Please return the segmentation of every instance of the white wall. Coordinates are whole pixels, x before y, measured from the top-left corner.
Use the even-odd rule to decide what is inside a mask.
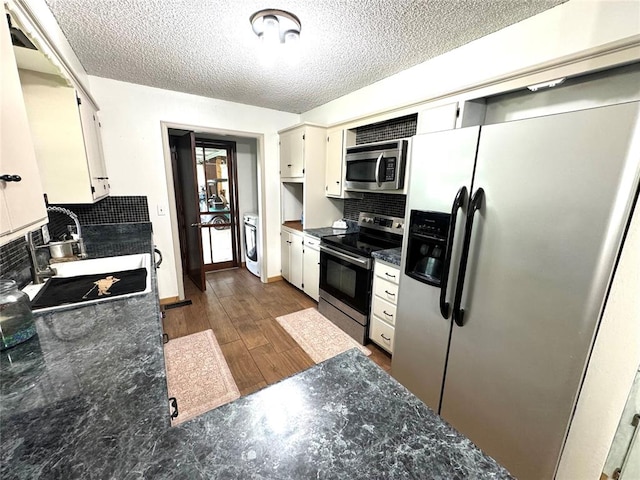
[[[475,41],[330,102],[302,114],[301,120],[331,125],[411,104],[425,101],[477,86],[508,75],[524,71],[599,48],[611,42],[622,41],[640,35],[640,2],[621,0],[571,0],[566,3]]]
[[[155,242],[164,253],[166,266],[175,265],[170,217],[157,215],[157,205],[168,207],[169,201],[161,133],[161,121],[206,128],[229,130],[264,136],[264,160],[265,183],[263,187],[265,202],[263,206],[266,213],[266,266],[268,277],[280,275],[279,206],[279,185],[278,130],[299,122],[298,115],[181,93],[90,76],[91,90],[99,104],[104,152],[110,181],[112,195],[144,195],[148,197]],[[162,299],[179,295],[176,274],[173,268],[161,268],[158,273],[159,292]]]
[[[235,137],[226,137],[225,139],[236,142],[238,185],[238,203],[239,217],[241,224],[241,261],[245,262],[244,239],[243,215],[247,213],[258,213],[258,207],[257,151],[257,145],[255,139],[250,139]],[[270,275],[275,276],[276,274]]]

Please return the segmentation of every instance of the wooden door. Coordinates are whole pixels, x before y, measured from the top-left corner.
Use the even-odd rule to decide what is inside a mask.
[[[186,252],[185,256],[187,266],[186,271],[187,275],[200,290],[204,291],[206,286],[201,228],[198,193],[196,189],[197,181],[196,176],[195,135],[192,131],[187,134],[175,138],[176,153],[182,204],[185,226],[185,242]]]
[[[205,139],[197,137],[195,154],[196,182],[201,229],[204,269],[207,271],[234,268],[240,266],[240,228],[237,187],[237,169],[236,146],[235,142]]]

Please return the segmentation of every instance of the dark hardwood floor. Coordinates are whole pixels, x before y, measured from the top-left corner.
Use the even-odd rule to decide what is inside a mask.
[[[310,367],[315,364],[274,318],[318,305],[311,298],[284,281],[264,284],[244,268],[207,273],[207,292],[200,292],[189,279],[185,278],[185,297],[192,301],[192,305],[165,310],[164,329],[170,339],[188,335],[212,328],[241,394],[246,395]],[[390,371],[391,357],[372,343],[366,346],[372,351],[371,359],[386,371]]]

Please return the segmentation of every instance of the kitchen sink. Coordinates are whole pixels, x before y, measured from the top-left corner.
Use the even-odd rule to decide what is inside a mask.
[[[145,254],[128,255],[57,263],[53,265],[57,273],[43,284],[25,286],[23,291],[28,294],[32,302],[33,312],[42,312],[58,310],[76,305],[82,305],[98,303],[114,299],[120,299],[145,294],[151,292],[151,254]],[[122,283],[109,283],[105,291],[99,292],[100,286],[95,284],[95,280],[103,280],[115,275],[117,281],[124,279]],[[128,285],[126,277],[135,276],[135,284],[127,287],[123,291],[123,285]],[[75,289],[86,294],[75,297],[68,295]],[[110,285],[115,287],[109,291]]]

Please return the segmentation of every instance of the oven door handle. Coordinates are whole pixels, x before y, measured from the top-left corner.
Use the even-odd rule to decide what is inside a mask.
[[[378,188],[379,186],[380,188],[381,184],[379,177],[379,171],[381,162],[384,156],[384,152],[379,155],[379,156],[376,161],[375,172],[375,178]]]
[[[351,256],[327,247],[323,245],[320,245],[320,251],[332,256],[339,258],[347,262],[364,268],[370,271],[371,265],[371,260],[368,258],[359,258]]]

